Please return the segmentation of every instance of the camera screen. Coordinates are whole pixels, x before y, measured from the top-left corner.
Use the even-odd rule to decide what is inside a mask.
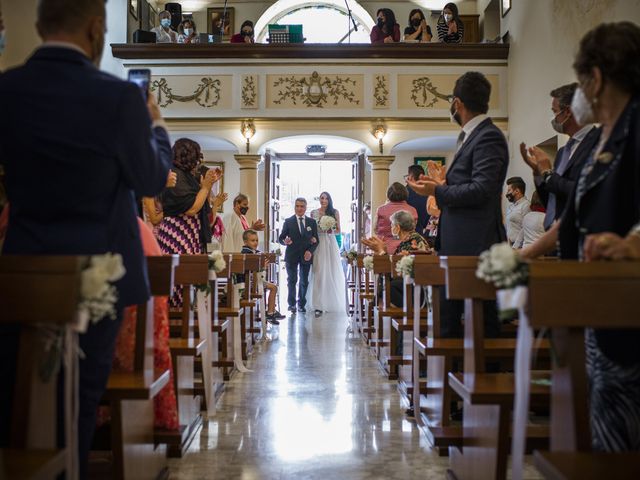
[[[148,94],[148,90],[150,78],[150,72],[146,70],[133,70],[129,72],[128,77],[129,80],[139,86],[146,100]]]

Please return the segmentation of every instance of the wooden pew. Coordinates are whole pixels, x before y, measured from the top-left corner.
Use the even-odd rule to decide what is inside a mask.
[[[606,478],[625,479],[640,479],[640,453],[594,453],[591,449],[591,435],[588,404],[588,388],[585,364],[584,328],[640,328],[640,306],[637,301],[640,290],[640,262],[597,262],[585,263],[573,261],[565,261],[554,263],[539,261],[530,264],[529,293],[529,323],[534,328],[550,328],[555,351],[552,376],[551,427],[550,452],[536,452],[534,460],[537,468],[547,479],[578,479],[585,480]],[[514,428],[521,430],[525,425],[526,419],[516,417]],[[586,296],[585,292],[598,293]],[[559,291],[563,301],[558,301]]]
[[[258,309],[260,296],[258,293],[258,284],[257,275],[260,271],[264,263],[264,258],[262,254],[244,254],[244,267],[245,287],[240,305],[243,309],[241,329],[242,333],[242,339],[243,359],[246,360],[255,342],[256,335],[261,331],[259,325],[256,328],[256,322],[260,321]]]
[[[458,479],[505,479],[506,475],[512,411],[515,392],[513,373],[485,373],[488,345],[508,351],[515,352],[515,339],[484,339],[483,300],[495,300],[495,287],[476,277],[477,257],[441,257],[441,265],[446,271],[447,298],[465,301],[464,328],[464,374],[450,372],[448,377],[449,385],[464,401],[462,450],[450,446],[451,476]],[[527,426],[527,438],[530,447],[544,445],[548,439],[548,426]],[[548,387],[538,384],[531,387],[532,402],[547,401],[549,394]],[[542,372],[539,377],[545,378],[549,375]]]
[[[230,256],[225,253],[224,258],[226,266],[224,270],[216,274],[214,280],[210,281],[212,289],[212,341],[216,343],[217,347],[217,358],[213,358],[213,365],[219,372],[224,381],[229,381],[230,372],[233,367],[233,360],[229,358],[228,347],[228,331],[231,321],[229,317],[225,316],[225,309],[228,309],[229,299],[228,295],[223,305],[221,299],[221,295],[229,281],[231,275],[230,270]],[[224,390],[224,383],[220,383],[216,388],[216,399],[220,396]]]
[[[372,271],[367,270],[364,266],[363,260],[366,255],[359,253],[355,262],[355,278],[356,286],[355,293],[356,295],[355,306],[356,326],[361,337],[366,344],[370,345],[373,335],[375,331],[373,319],[373,308],[375,304],[375,288],[373,279],[374,275]]]
[[[235,368],[234,347],[234,322],[240,322],[243,308],[239,306],[239,298],[236,302],[233,284],[233,276],[240,274],[244,274],[244,255],[237,253],[224,253],[225,259],[227,265],[225,270],[218,275],[221,287],[226,288],[226,300],[225,305],[220,305],[218,309],[218,316],[217,323],[228,321],[224,359],[217,365],[224,368],[223,376],[225,381],[229,380]],[[242,340],[242,334],[240,336]]]
[[[167,456],[181,458],[195,437],[202,422],[200,411],[201,398],[195,393],[195,363],[206,346],[206,342],[199,333],[199,329],[195,325],[193,304],[195,285],[208,284],[208,255],[180,255],[179,263],[175,269],[175,283],[183,286],[183,306],[178,316],[179,320],[172,321],[172,337],[169,342],[174,372],[174,384],[178,409],[179,429],[175,431],[160,429],[155,429],[155,438],[157,443],[167,444]]]
[[[148,271],[152,297],[144,304],[138,305],[137,312],[136,335],[133,372],[111,372],[103,399],[109,406],[111,417],[109,437],[105,439],[96,432],[95,446],[109,445],[113,455],[113,471],[111,475],[114,479],[145,478],[153,479],[164,478],[168,475],[165,458],[166,454],[165,444],[156,446],[154,435],[154,411],[153,398],[169,383],[170,371],[158,371],[154,369],[153,345],[153,297],[170,295],[174,277],[174,269],[179,263],[179,257],[175,255],[147,257]]]
[[[62,474],[66,474],[66,478],[77,478],[78,471],[72,465],[73,445],[77,445],[76,426],[71,424],[71,413],[62,405],[65,422],[63,426],[67,434],[72,436],[66,447],[57,447],[57,376],[53,375],[49,380],[43,381],[37,373],[39,366],[36,353],[40,348],[40,334],[35,325],[45,325],[49,327],[59,327],[64,335],[72,340],[78,335],[71,331],[77,319],[77,309],[80,298],[81,276],[82,270],[87,261],[87,257],[53,256],[0,256],[0,321],[2,325],[16,324],[21,325],[15,386],[10,429],[10,443],[7,449],[0,450],[0,478],[15,479],[55,479]],[[66,384],[70,384],[73,372],[65,368],[63,373]],[[67,352],[66,361],[71,360],[71,352]],[[71,368],[76,369],[76,362],[70,362]]]

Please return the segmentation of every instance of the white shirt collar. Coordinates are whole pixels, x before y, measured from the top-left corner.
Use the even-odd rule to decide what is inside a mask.
[[[572,138],[578,143],[582,141],[591,130],[594,126],[593,124],[590,124],[583,126],[579,131],[574,134]]]
[[[485,114],[481,114],[476,116],[467,122],[462,129],[465,133],[465,136],[462,143],[468,139],[470,135],[477,126],[489,117]]]
[[[64,48],[74,50],[80,53],[84,56],[88,58],[87,54],[81,47],[76,44],[70,42],[58,41],[46,41],[38,48]]]

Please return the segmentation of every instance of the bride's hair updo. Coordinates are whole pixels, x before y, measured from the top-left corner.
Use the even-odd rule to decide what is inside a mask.
[[[323,195],[327,196],[328,204],[325,210],[325,215],[327,215],[331,216],[335,218],[336,214],[336,211],[333,205],[332,197],[329,193],[325,191],[326,192],[321,192],[320,197]]]

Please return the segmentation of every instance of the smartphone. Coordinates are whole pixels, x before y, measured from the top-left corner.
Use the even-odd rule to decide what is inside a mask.
[[[149,87],[151,75],[151,71],[148,69],[133,69],[128,71],[128,80],[134,83],[139,86],[146,102],[147,98],[148,100]]]

